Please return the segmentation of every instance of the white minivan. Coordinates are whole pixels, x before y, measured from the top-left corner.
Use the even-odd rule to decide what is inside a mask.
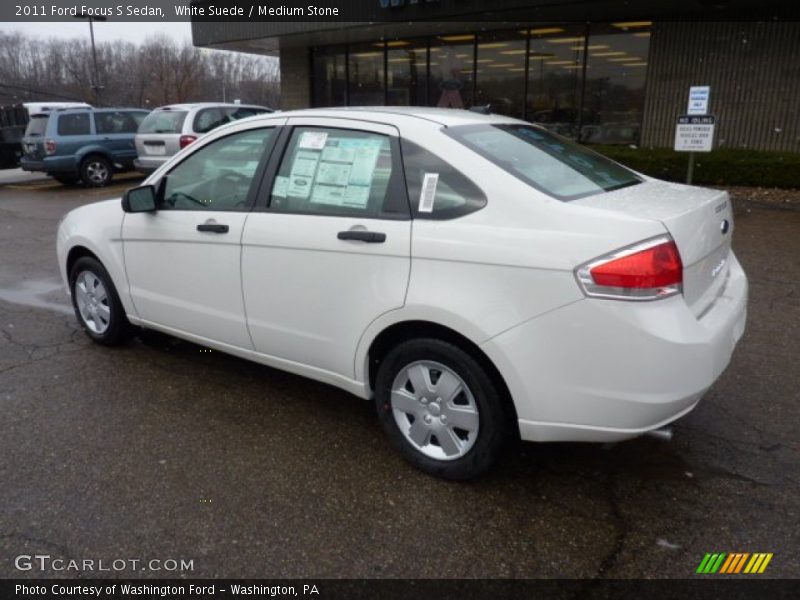
[[[154,109],[140,124],[135,140],[137,157],[134,161],[134,168],[143,173],[151,173],[181,149],[192,143],[200,136],[224,124],[254,115],[272,112],[268,107],[231,103],[194,103],[190,104],[175,104]]]
[[[745,327],[748,281],[731,248],[734,217],[727,192],[664,182],[641,175],[541,128],[511,118],[447,109],[381,107],[307,110],[253,117],[216,129],[173,157],[123,198],[75,208],[59,225],[57,244],[59,265],[79,321],[91,339],[108,345],[122,342],[135,326],[155,329],[248,359],[325,382],[374,401],[389,438],[411,463],[432,474],[455,479],[474,477],[492,464],[509,438],[537,441],[617,441],[657,430],[691,411],[727,366]]]

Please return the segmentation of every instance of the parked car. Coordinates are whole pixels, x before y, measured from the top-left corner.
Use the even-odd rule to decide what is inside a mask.
[[[23,141],[24,154],[20,162],[22,168],[27,171],[42,171],[64,184],[72,184],[81,181],[87,186],[96,187],[106,186],[111,182],[114,172],[132,169],[135,156],[134,137],[140,123],[149,113],[145,110],[121,108],[106,108],[74,109],[70,108],[52,111],[32,118],[27,128]]]
[[[144,173],[150,173],[154,171],[180,150],[193,142],[200,136],[224,124],[248,117],[274,111],[264,106],[223,103],[195,103],[191,104],[178,104],[156,108],[142,123],[136,137],[136,146],[138,157],[135,161],[136,169]]]
[[[257,117],[222,127],[198,140],[123,198],[85,206],[69,212],[57,231],[58,262],[79,322],[93,341],[110,345],[123,341],[134,325],[159,330],[215,349],[332,384],[376,403],[379,418],[394,445],[418,468],[451,479],[474,477],[492,464],[508,437],[537,441],[617,441],[657,430],[691,411],[726,367],[745,326],[748,283],[731,247],[733,216],[727,192],[664,182],[637,173],[539,127],[511,118],[454,110],[391,107],[307,110]]]
[[[50,111],[62,108],[91,108],[89,104],[72,102],[27,102],[19,104],[9,105],[0,107],[0,169],[17,168],[21,157],[23,153],[22,142],[27,127],[32,117],[39,117],[46,118]]]

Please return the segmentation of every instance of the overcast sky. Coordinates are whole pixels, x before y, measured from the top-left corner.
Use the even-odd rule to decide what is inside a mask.
[[[95,40],[99,42],[114,41],[119,39],[136,43],[153,34],[164,33],[178,41],[191,41],[191,26],[189,21],[183,22],[122,22],[118,23],[110,22],[94,22]],[[33,37],[44,38],[72,38],[84,36],[89,39],[89,26],[86,21],[74,22],[46,22],[0,23],[0,31],[6,33],[21,32]]]

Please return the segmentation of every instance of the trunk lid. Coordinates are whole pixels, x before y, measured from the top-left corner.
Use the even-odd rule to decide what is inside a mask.
[[[728,272],[733,225],[732,208],[728,193],[723,191],[647,179],[643,184],[631,186],[603,194],[599,194],[573,201],[577,205],[609,210],[627,215],[661,222],[673,238],[679,250],[684,269],[683,278],[683,296],[695,315],[699,316],[711,306],[723,288]]]
[[[154,133],[150,134],[137,134],[135,137],[135,143],[138,157],[157,158],[169,157],[177,153],[180,148],[179,142],[181,135],[176,133]]]

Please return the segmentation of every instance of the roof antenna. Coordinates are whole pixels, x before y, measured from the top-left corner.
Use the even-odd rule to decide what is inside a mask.
[[[491,104],[487,104],[482,106],[473,106],[468,109],[469,111],[481,114],[487,115],[491,114]]]

